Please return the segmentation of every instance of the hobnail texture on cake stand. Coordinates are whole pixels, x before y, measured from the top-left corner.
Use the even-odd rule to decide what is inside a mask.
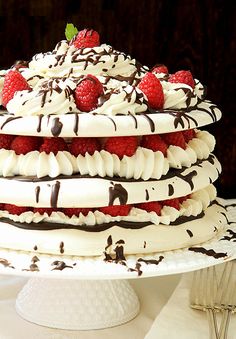
[[[30,278],[19,294],[16,301],[16,309],[19,315],[25,319],[36,324],[54,328],[72,330],[94,330],[116,326],[127,322],[135,317],[139,311],[139,300],[130,284],[125,280],[81,280]]]

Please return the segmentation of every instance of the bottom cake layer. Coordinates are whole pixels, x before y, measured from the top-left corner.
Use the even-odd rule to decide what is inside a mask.
[[[5,221],[0,221],[0,247],[5,248],[37,252],[41,253],[86,256],[99,256],[104,255],[106,260],[110,258],[120,260],[124,259],[124,254],[145,253],[164,251],[182,248],[198,244],[207,241],[216,236],[219,231],[227,224],[227,219],[224,207],[216,200],[200,215],[194,218],[188,219],[180,219],[178,224],[172,225],[149,225],[138,229],[124,228],[117,225],[103,231],[93,232],[87,232],[82,230],[70,229],[39,230],[23,229],[13,225]]]

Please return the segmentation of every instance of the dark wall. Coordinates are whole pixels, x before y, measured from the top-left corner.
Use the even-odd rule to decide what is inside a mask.
[[[102,42],[109,43],[119,50],[130,54],[142,63],[151,66],[157,63],[166,63],[171,73],[181,69],[190,69],[195,77],[208,87],[208,98],[215,102],[223,111],[223,119],[216,124],[209,126],[208,130],[215,134],[217,140],[216,153],[223,166],[223,172],[217,186],[220,195],[227,197],[236,197],[236,130],[235,126],[236,82],[236,2],[229,0],[172,0],[57,0],[39,0],[26,1],[0,0],[0,39],[1,43],[0,62],[0,68],[8,67],[17,59],[30,59],[36,52],[52,50],[57,42],[64,38],[64,29],[67,22],[72,22],[80,29],[87,27],[97,30],[100,34]]]

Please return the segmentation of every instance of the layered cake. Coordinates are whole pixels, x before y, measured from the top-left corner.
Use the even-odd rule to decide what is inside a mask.
[[[109,45],[100,43],[99,33],[86,29],[78,32],[72,25],[68,25],[66,33],[67,39],[60,41],[51,52],[37,54],[28,62],[19,61],[8,70],[1,71],[0,85],[1,89],[0,144],[0,247],[45,253],[93,256],[117,253],[117,248],[121,247],[124,254],[147,253],[177,249],[201,243],[215,237],[226,223],[225,210],[217,199],[214,183],[221,171],[220,163],[212,153],[215,146],[215,137],[200,128],[221,119],[221,112],[213,103],[205,99],[206,91],[204,86],[187,71],[181,70],[171,74],[165,65],[157,65],[150,69],[124,53],[116,50]]]

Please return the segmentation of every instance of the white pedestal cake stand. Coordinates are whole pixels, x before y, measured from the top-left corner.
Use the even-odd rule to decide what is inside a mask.
[[[113,261],[107,262],[102,258],[94,257],[88,258],[65,256],[54,256],[0,249],[0,274],[8,274],[26,276],[30,278],[19,294],[16,301],[16,310],[24,319],[37,324],[54,328],[73,330],[92,330],[112,327],[127,322],[136,316],[139,311],[139,301],[134,291],[127,280],[135,278],[167,275],[186,272],[222,263],[236,258],[236,206],[228,206],[228,218],[229,222],[216,238],[206,243],[189,248],[161,253],[127,256],[125,260],[117,262]]]
[[[56,328],[71,330],[82,330],[99,329],[116,326],[129,321],[135,317],[139,311],[139,300],[130,285],[126,280],[74,280],[31,278],[18,295],[16,302],[16,310],[25,319],[40,325]]]

